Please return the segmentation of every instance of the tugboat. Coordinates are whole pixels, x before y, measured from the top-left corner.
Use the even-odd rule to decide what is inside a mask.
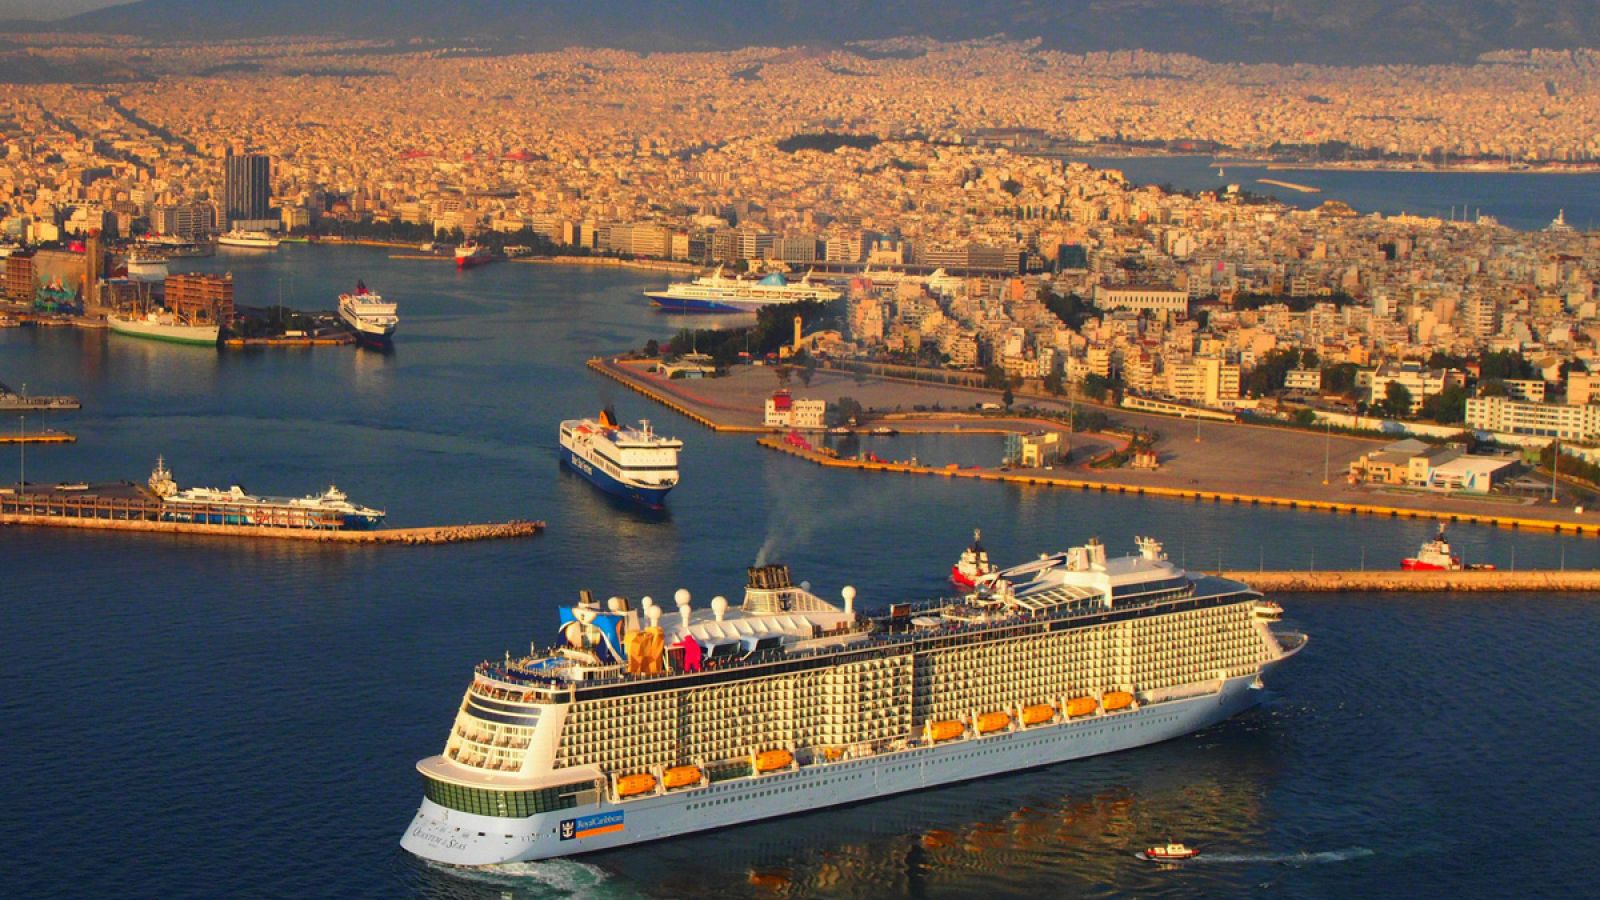
[[[1445,529],[1442,524],[1435,538],[1422,544],[1416,556],[1404,559],[1401,564],[1401,569],[1405,571],[1459,571],[1465,568],[1458,556],[1454,555],[1445,535]]]
[[[959,587],[974,588],[979,580],[998,571],[998,567],[990,561],[987,552],[980,543],[981,531],[975,528],[973,542],[961,555],[957,562],[951,566],[950,580]]]
[[[454,256],[457,268],[462,269],[478,266],[490,262],[493,258],[488,247],[469,239],[469,240],[455,248]]]
[[[1158,862],[1172,862],[1188,860],[1199,856],[1200,851],[1194,848],[1190,848],[1180,842],[1169,842],[1168,844],[1151,847],[1137,854],[1138,858]]]

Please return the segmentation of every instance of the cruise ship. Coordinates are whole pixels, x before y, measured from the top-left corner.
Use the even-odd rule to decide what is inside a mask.
[[[568,420],[561,422],[559,436],[563,463],[606,492],[629,499],[651,508],[663,507],[666,496],[679,481],[678,454],[684,445],[680,439],[656,436],[647,420],[641,420],[638,429],[620,426],[613,410],[607,406],[597,419]]]
[[[360,342],[386,347],[391,341],[398,324],[397,307],[394,302],[384,300],[379,294],[369,291],[363,281],[358,280],[355,291],[339,295],[338,312],[340,318],[353,332]]]
[[[280,240],[275,234],[265,231],[242,230],[234,229],[218,237],[217,245],[239,248],[260,249],[274,249],[279,246]]]
[[[204,487],[179,489],[171,473],[164,465],[164,459],[160,458],[146,484],[163,503],[162,518],[168,521],[242,526],[344,529],[372,529],[381,524],[385,516],[383,511],[352,504],[343,492],[332,486],[321,494],[295,498],[253,496],[236,484],[226,490]]]
[[[831,301],[842,296],[841,292],[825,285],[811,283],[810,272],[797,283],[790,283],[782,273],[771,273],[759,278],[724,276],[719,266],[714,272],[687,282],[671,283],[666,289],[644,292],[654,305],[666,311],[687,312],[752,312],[767,306],[806,300]]]
[[[437,863],[474,866],[574,855],[794,814],[1122,750],[1189,734],[1242,712],[1263,697],[1263,677],[1307,644],[1302,634],[1274,631],[1260,595],[1240,582],[1185,572],[1166,558],[1158,541],[1140,538],[1135,555],[1111,559],[1097,541],[995,573],[970,595],[921,603],[893,603],[884,615],[862,615],[848,585],[838,606],[799,586],[781,564],[753,567],[738,606],[716,596],[702,609],[680,588],[669,611],[650,598],[613,597],[602,606],[587,593],[561,611],[556,647],[477,665],[440,754],[419,761],[424,800],[400,841],[405,850]]]
[[[220,326],[215,323],[192,323],[184,320],[167,311],[154,309],[143,313],[115,313],[108,315],[107,320],[110,331],[126,336],[190,345],[216,346],[220,332]]]

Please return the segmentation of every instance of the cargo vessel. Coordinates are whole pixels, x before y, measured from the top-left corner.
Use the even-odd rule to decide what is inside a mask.
[[[810,272],[797,283],[790,283],[782,273],[771,273],[759,278],[724,276],[720,266],[711,273],[688,282],[671,283],[666,289],[644,292],[654,305],[666,311],[687,312],[753,312],[767,306],[806,300],[826,302],[843,296],[840,291],[825,285],[811,283]]]
[[[295,498],[250,495],[236,484],[225,490],[206,487],[179,489],[163,458],[158,458],[156,466],[148,480],[148,487],[162,502],[162,519],[166,521],[238,526],[344,529],[373,529],[381,524],[385,516],[383,511],[352,504],[344,493],[332,485],[321,494]]]
[[[1158,541],[1140,539],[1134,555],[1110,560],[1097,540],[1002,572],[980,592],[921,603],[893,603],[879,616],[859,613],[854,588],[844,586],[839,606],[794,583],[785,565],[753,567],[737,607],[720,596],[696,609],[688,590],[675,591],[672,612],[648,597],[598,602],[587,593],[560,611],[556,646],[524,656],[491,659],[476,666],[441,753],[418,762],[424,798],[400,842],[406,850],[436,863],[476,866],[581,854],[1028,769],[1176,738],[1225,720],[1255,705],[1264,694],[1263,677],[1307,644],[1305,635],[1276,631],[1252,613],[1261,596],[1239,581],[1188,573],[1167,560]]]
[[[358,280],[355,291],[339,295],[338,312],[340,318],[362,343],[382,347],[390,344],[398,323],[397,307],[394,302],[384,300],[379,294],[369,291],[363,281]]]
[[[667,495],[679,482],[678,455],[684,445],[680,439],[656,436],[647,420],[641,420],[638,428],[620,426],[614,410],[607,406],[597,419],[579,419],[562,421],[559,432],[562,462],[602,490],[652,508],[662,507]]]

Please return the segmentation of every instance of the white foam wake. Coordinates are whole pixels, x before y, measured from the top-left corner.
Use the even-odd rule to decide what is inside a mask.
[[[1306,851],[1291,853],[1247,853],[1239,854],[1217,853],[1203,853],[1189,862],[1193,863],[1236,864],[1249,864],[1254,863],[1299,865],[1343,862],[1375,855],[1373,850],[1361,846],[1342,849],[1316,852]]]

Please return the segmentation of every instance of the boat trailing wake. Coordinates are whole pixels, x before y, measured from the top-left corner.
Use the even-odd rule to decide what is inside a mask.
[[[1244,853],[1240,854],[1218,853],[1204,853],[1186,863],[1191,865],[1204,863],[1223,864],[1275,864],[1298,865],[1336,863],[1373,856],[1375,851],[1361,846],[1335,850],[1315,852],[1305,851],[1294,853]]]
[[[569,860],[556,859],[539,861],[506,863],[469,868],[429,863],[429,867],[455,877],[505,887],[534,889],[555,896],[595,897],[604,896],[632,897],[638,894],[619,885],[608,884],[610,877],[606,871],[590,864]]]

